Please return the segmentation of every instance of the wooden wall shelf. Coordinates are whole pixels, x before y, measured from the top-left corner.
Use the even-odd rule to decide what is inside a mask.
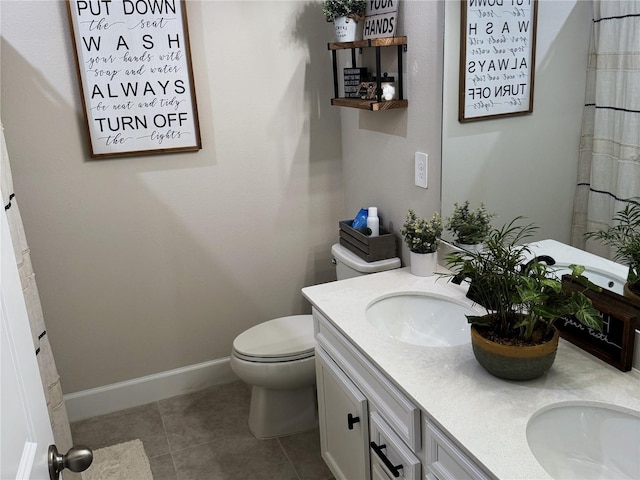
[[[333,106],[337,106],[355,108],[373,111],[378,111],[401,108],[407,108],[409,102],[405,99],[401,100],[381,101],[379,102],[375,100],[365,100],[354,98],[334,98],[330,100]]]
[[[349,42],[338,42],[328,43],[328,49],[332,52],[334,91],[335,96],[331,101],[332,105],[337,106],[363,109],[373,111],[379,111],[400,108],[408,108],[408,102],[404,97],[403,88],[402,57],[407,45],[407,36],[394,37],[371,39]],[[374,100],[364,100],[356,98],[343,98],[339,97],[337,62],[337,51],[351,49],[352,67],[357,69],[355,49],[375,48],[377,85],[377,98]],[[382,91],[381,86],[382,71],[381,66],[380,51],[383,47],[397,47],[398,69],[398,84],[397,82],[398,100],[382,101],[381,96]]]
[[[400,45],[402,46],[407,45],[407,36],[402,36],[400,37],[395,37],[371,39],[351,42],[334,42],[328,44],[328,50],[334,50],[358,48],[383,47],[396,46]]]

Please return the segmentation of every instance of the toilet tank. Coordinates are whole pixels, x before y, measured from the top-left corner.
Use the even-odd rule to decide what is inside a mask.
[[[339,244],[334,244],[330,250],[335,260],[337,280],[341,280],[374,273],[395,269],[401,266],[400,258],[396,257],[388,259],[372,262],[367,262],[355,254]]]

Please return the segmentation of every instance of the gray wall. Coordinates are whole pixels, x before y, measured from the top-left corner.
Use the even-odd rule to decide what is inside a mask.
[[[377,206],[385,227],[391,226],[396,233],[401,228],[408,209],[412,207],[420,216],[429,217],[440,208],[441,123],[442,101],[443,35],[444,2],[424,1],[401,2],[401,30],[408,36],[408,48],[405,56],[406,82],[405,89],[409,104],[408,108],[375,113],[346,109],[341,112],[342,128],[342,145],[346,214],[352,218],[362,207]],[[429,154],[427,190],[414,186],[414,154],[418,151]],[[402,253],[404,264],[408,263],[409,251],[402,243]],[[396,53],[388,52],[387,59],[392,62]]]
[[[462,203],[468,198],[476,207],[481,201],[486,203],[488,210],[497,214],[493,224],[501,225],[522,214],[538,225],[537,239],[551,238],[569,243],[577,169],[582,113],[584,104],[589,37],[591,26],[591,2],[579,0],[539,1],[533,114],[486,120],[461,124],[458,120],[458,93],[460,22],[460,2],[446,2],[445,64],[443,134],[442,210],[445,216],[451,213],[454,202]]]
[[[232,339],[246,328],[274,317],[310,311],[300,292],[302,286],[334,279],[329,246],[337,239],[337,222],[345,216],[340,144],[339,109],[330,106],[332,81],[325,48],[333,28],[324,21],[318,4],[299,1],[250,2],[188,1],[189,26],[203,145],[201,152],[145,156],[96,161],[89,159],[65,3],[61,1],[2,1],[1,113],[14,176],[50,337],[66,394],[230,355]]]

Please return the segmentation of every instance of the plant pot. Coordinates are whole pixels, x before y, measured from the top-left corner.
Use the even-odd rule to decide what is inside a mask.
[[[412,252],[410,252],[410,270],[413,275],[425,277],[431,276],[435,274],[437,267],[437,252],[424,254]]]
[[[486,339],[479,332],[476,327],[471,325],[471,335],[473,351],[478,363],[491,374],[497,377],[510,380],[528,380],[537,378],[545,374],[551,367],[555,359],[559,337],[559,332],[555,329],[553,338],[545,344],[530,346],[512,346],[499,344]]]
[[[361,37],[361,33],[359,32],[358,23],[355,19],[347,17],[338,17],[334,19],[335,34],[337,42],[352,42],[357,40]]]
[[[640,296],[638,295],[629,288],[629,284],[628,282],[624,284],[623,289],[623,293],[624,297],[625,297],[640,305]]]

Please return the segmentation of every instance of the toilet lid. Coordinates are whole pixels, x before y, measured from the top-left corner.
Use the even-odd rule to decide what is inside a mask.
[[[245,331],[236,337],[233,343],[234,350],[243,356],[264,358],[303,357],[313,354],[316,342],[314,337],[313,324],[313,317],[309,315],[297,315],[278,318],[257,325]]]

